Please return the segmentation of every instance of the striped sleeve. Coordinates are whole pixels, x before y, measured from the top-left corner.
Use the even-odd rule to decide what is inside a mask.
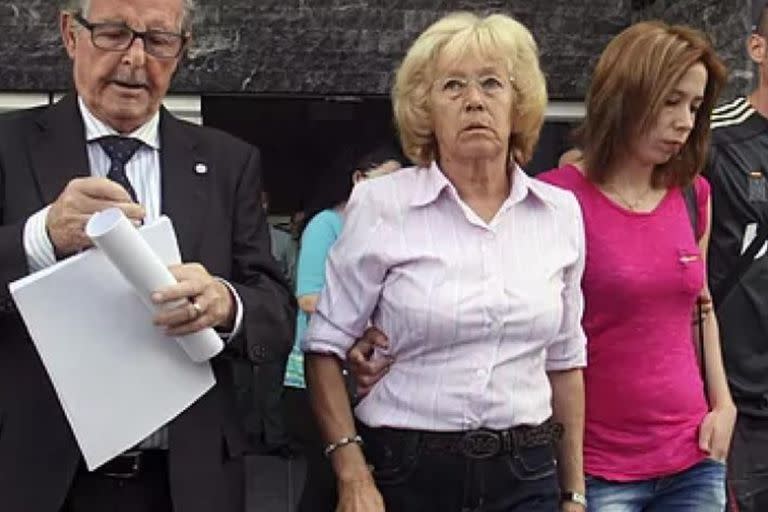
[[[46,222],[47,216],[50,206],[49,205],[37,212],[30,217],[25,224],[23,235],[23,242],[29,268],[30,272],[35,272],[54,264],[56,260],[54,248],[49,238],[46,227]]]
[[[755,112],[747,99],[744,96],[730,102],[713,109],[711,116],[711,128],[713,129],[740,124],[750,117]]]

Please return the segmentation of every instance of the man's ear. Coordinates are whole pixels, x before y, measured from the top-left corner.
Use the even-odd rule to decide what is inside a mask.
[[[748,37],[746,45],[747,47],[747,51],[752,61],[759,65],[763,64],[768,56],[768,42],[766,38],[757,33],[753,33]]]
[[[76,47],[76,37],[73,14],[67,11],[62,11],[60,15],[60,31],[63,43],[70,58],[74,58]]]

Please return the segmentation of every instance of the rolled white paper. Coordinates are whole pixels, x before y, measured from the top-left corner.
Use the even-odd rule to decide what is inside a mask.
[[[163,309],[173,308],[188,302],[183,299],[160,306],[153,303],[150,295],[157,290],[178,282],[119,208],[109,208],[93,215],[87,223],[85,231],[96,247],[103,251],[112,263],[131,285],[139,296],[153,313]],[[197,363],[206,361],[220,352],[224,347],[223,341],[211,327],[200,331],[176,338],[189,357]]]

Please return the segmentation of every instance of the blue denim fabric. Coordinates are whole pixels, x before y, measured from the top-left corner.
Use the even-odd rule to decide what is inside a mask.
[[[587,478],[587,497],[589,505],[589,512],[724,512],[726,499],[725,484],[725,464],[707,458],[693,467],[671,476],[633,482],[615,482],[589,476]]]
[[[423,449],[420,432],[386,429],[369,429],[361,426],[361,434],[365,441],[364,450],[368,461],[373,467],[373,476],[384,499],[386,512],[558,512],[560,508],[553,446],[528,447],[514,447],[511,452],[480,460],[470,459],[459,454],[439,453]]]

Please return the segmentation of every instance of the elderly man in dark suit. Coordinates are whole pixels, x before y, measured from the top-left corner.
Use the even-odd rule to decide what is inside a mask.
[[[0,509],[5,512],[156,511],[242,511],[244,498],[243,454],[245,440],[235,412],[231,377],[233,365],[270,362],[285,357],[290,348],[295,310],[291,295],[270,254],[269,232],[259,200],[261,185],[259,153],[255,148],[223,133],[185,123],[172,116],[160,105],[189,39],[194,3],[190,0],[71,0],[59,17],[65,47],[73,63],[74,91],[53,106],[0,116],[0,368]],[[155,324],[175,335],[212,327],[221,333],[227,348],[211,361],[218,384],[185,411],[134,449],[91,473],[84,468],[80,453],[57,397],[7,289],[8,283],[90,246],[83,226],[92,213],[116,205],[138,224],[166,213],[175,225],[184,263],[171,269],[179,283],[154,295],[158,304],[184,298],[186,304],[156,316]]]

